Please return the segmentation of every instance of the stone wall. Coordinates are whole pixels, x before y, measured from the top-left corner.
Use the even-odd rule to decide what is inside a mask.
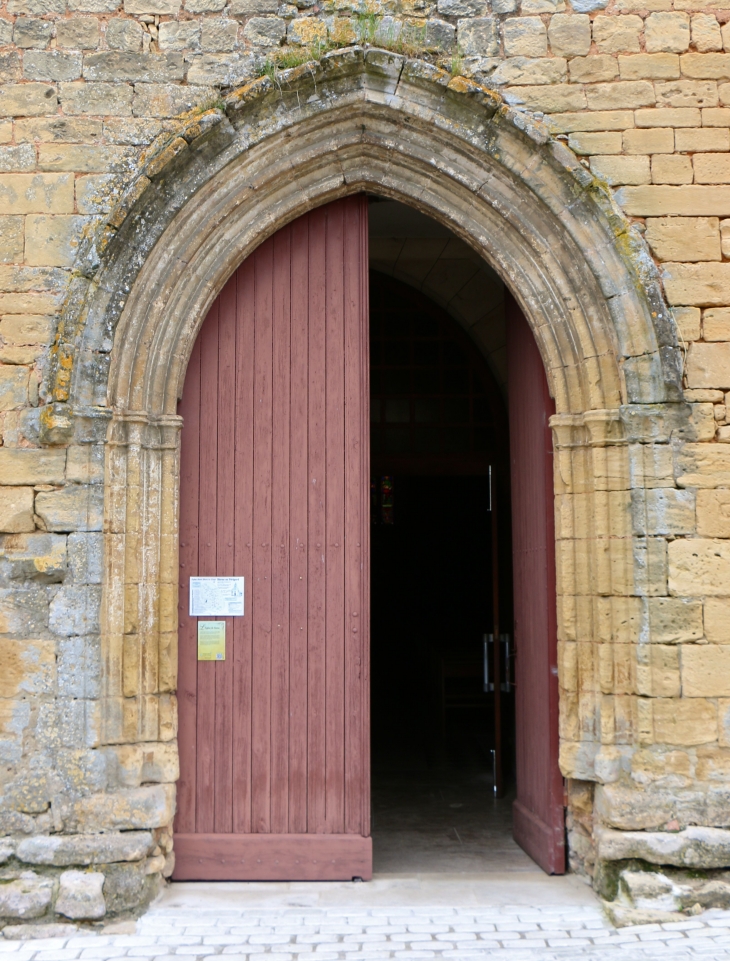
[[[730,861],[730,659],[730,424],[725,401],[730,378],[730,106],[730,5],[699,8],[687,0],[492,0],[367,0],[360,5],[342,0],[185,0],[6,0],[0,7],[0,458],[0,762],[0,880],[0,922],[59,916],[91,919],[143,905],[172,867],[171,837],[177,767],[175,688],[175,483],[175,413],[149,427],[141,414],[109,425],[114,399],[105,387],[114,333],[100,309],[77,306],[130,210],[138,212],[130,261],[147,257],[141,196],[159,182],[158,205],[183,158],[193,152],[207,164],[206,131],[215,127],[225,157],[225,136],[250,137],[241,106],[266,93],[256,124],[282,113],[276,92],[296,86],[290,68],[357,40],[396,51],[378,67],[395,91],[406,54],[442,68],[411,70],[439,89],[497,106],[477,84],[499,91],[512,110],[495,113],[527,133],[510,170],[543,173],[546,155],[559,156],[580,189],[598,196],[604,181],[636,230],[615,227],[615,255],[638,258],[636,276],[654,283],[646,248],[660,269],[682,343],[685,404],[651,407],[656,347],[633,320],[622,335],[623,289],[597,285],[618,325],[571,367],[556,348],[548,366],[559,409],[556,420],[562,761],[568,781],[570,857],[576,870],[628,858],[712,868]],[[120,268],[115,285],[96,292],[116,317],[139,292]],[[463,107],[441,118],[478,149]],[[170,203],[194,205],[199,178],[169,193]],[[149,553],[160,514],[162,553]],[[632,394],[645,388],[642,410],[631,406]],[[535,218],[545,214],[535,181]],[[667,855],[667,837],[680,853]]]

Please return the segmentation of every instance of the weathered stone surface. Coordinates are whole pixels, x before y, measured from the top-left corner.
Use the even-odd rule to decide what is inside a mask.
[[[31,919],[41,917],[45,914],[51,902],[53,886],[51,879],[38,877],[34,872],[26,872],[19,879],[0,884],[0,918],[7,919]]]
[[[0,453],[0,484],[18,486],[40,484],[61,484],[64,480],[66,454],[65,450],[38,450],[1,448]]]
[[[62,866],[102,864],[121,861],[138,861],[146,857],[153,848],[152,835],[148,832],[126,831],[120,834],[104,834],[63,836],[55,835],[34,837],[20,841],[17,847],[17,855],[20,860],[30,864]]]
[[[640,831],[642,832],[601,830],[597,834],[599,857],[606,860],[616,860],[639,858],[657,864],[668,864],[682,867],[709,868],[725,867],[730,861],[730,831],[709,827],[691,827],[675,833]]]
[[[460,47],[467,56],[493,57],[497,54],[499,47],[499,36],[496,21],[490,17],[485,18],[473,18],[469,20],[462,20],[458,22],[458,38]]]
[[[696,343],[691,345],[687,360],[686,373],[688,386],[692,388],[707,388],[730,389],[730,343]]]
[[[730,598],[707,598],[704,604],[704,623],[706,636],[709,641],[722,644],[730,644]]]
[[[126,52],[105,52],[86,56],[84,61],[83,76],[89,81],[100,81],[165,82],[183,80],[184,69],[182,56],[178,53],[169,53],[162,55]]]
[[[654,738],[656,742],[671,745],[697,745],[711,742],[717,739],[717,708],[712,701],[698,698],[690,700],[671,698],[654,698],[652,704]]]
[[[693,491],[664,488],[649,490],[633,490],[631,496],[631,505],[634,533],[642,535],[675,534],[692,533],[695,528],[695,495]]]
[[[149,742],[142,744],[113,746],[106,750],[110,779],[123,787],[138,787],[143,783],[175,783],[179,777],[179,758],[176,744],[165,742]]]
[[[726,445],[693,444],[687,444],[677,453],[677,483],[682,487],[691,487],[710,488],[730,486],[730,450]]]
[[[685,787],[654,787],[646,789],[625,786],[622,782],[602,785],[597,785],[595,794],[596,812],[603,824],[624,831],[661,830],[665,824],[677,822],[681,828],[691,825],[701,824],[723,828],[730,827],[730,813],[727,808],[730,798],[730,787],[726,785],[700,785]]]
[[[0,531],[13,533],[34,531],[35,527],[33,515],[34,490],[30,487],[6,487],[0,489]]]
[[[502,29],[505,52],[508,56],[543,57],[547,54],[547,32],[544,24],[539,17],[516,17],[503,23]]]
[[[4,572],[11,581],[29,580],[36,582],[55,583],[61,581],[66,573],[66,538],[56,535],[38,532],[29,534],[23,533],[4,536],[0,540],[0,545],[4,558]]]
[[[159,892],[159,875],[146,875],[146,861],[130,863],[119,863],[105,866],[105,877],[104,893],[108,913],[120,913],[136,909],[147,904]]]
[[[125,790],[112,794],[99,794],[80,799],[70,806],[68,817],[69,826],[84,833],[112,830],[124,831],[162,827],[171,823],[175,808],[175,785],[165,784],[131,790]]]
[[[703,637],[703,611],[702,602],[685,598],[663,597],[647,598],[648,623],[644,637],[647,641],[664,644],[698,640]]]
[[[675,892],[675,887],[669,878],[660,873],[645,871],[629,871],[623,870],[620,876],[620,885],[625,890],[634,906],[640,910],[678,911],[681,906]]]
[[[719,223],[719,218],[650,218],[647,222],[646,239],[659,258],[665,261],[708,261],[721,259]]]
[[[591,41],[591,31],[590,18],[586,15],[555,14],[551,19],[548,28],[548,39],[553,55],[567,57],[585,56],[589,52]]]
[[[8,84],[0,87],[0,117],[29,116],[39,116],[53,114],[57,111],[57,96],[55,87],[42,83],[29,83],[20,84]]]
[[[59,893],[55,905],[56,912],[75,920],[93,920],[103,918],[106,913],[106,905],[103,894],[104,874],[99,872],[66,871],[61,874],[59,880]]]
[[[100,38],[99,21],[92,17],[73,17],[69,19],[58,21],[56,29],[58,47],[77,50],[91,50],[98,47]]]
[[[36,496],[35,509],[37,514],[46,530],[55,532],[74,531],[101,531],[103,516],[103,490],[97,485],[69,485],[61,490],[47,493],[40,493]]]
[[[707,595],[716,596],[727,595],[730,572],[730,544],[727,540],[694,538],[690,540],[675,540],[668,545],[669,587],[671,593],[686,597]]]
[[[13,640],[0,636],[0,654],[3,670],[0,676],[0,697],[9,698],[33,694],[48,694],[52,692],[55,673],[55,646],[52,640]]]
[[[730,645],[685,645],[682,649],[682,694],[687,697],[730,697]]]
[[[49,614],[49,628],[56,634],[67,636],[93,634],[99,632],[100,588],[93,586],[64,586],[57,592],[50,605]]]

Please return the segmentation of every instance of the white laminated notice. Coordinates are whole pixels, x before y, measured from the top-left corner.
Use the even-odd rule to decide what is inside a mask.
[[[189,610],[190,616],[244,616],[244,577],[190,577],[190,601]]]

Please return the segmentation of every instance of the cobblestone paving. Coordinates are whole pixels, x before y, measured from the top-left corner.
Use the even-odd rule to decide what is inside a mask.
[[[711,911],[698,918],[675,923],[651,924],[617,930],[609,926],[597,906],[568,906],[532,908],[503,906],[491,908],[370,907],[290,908],[231,910],[154,907],[137,923],[136,934],[94,934],[30,941],[0,940],[0,956],[17,961],[72,961],[90,959],[185,957],[186,961],[217,957],[232,961],[259,958],[265,961],[379,961],[383,959],[503,959],[513,961],[546,961],[575,957],[609,961],[636,959],[730,959],[730,912]]]

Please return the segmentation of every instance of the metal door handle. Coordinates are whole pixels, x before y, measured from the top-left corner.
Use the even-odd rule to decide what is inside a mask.
[[[491,652],[494,641],[494,634],[483,634],[483,688],[484,692],[490,692],[494,691],[494,683],[491,679],[492,667],[492,659]]]

